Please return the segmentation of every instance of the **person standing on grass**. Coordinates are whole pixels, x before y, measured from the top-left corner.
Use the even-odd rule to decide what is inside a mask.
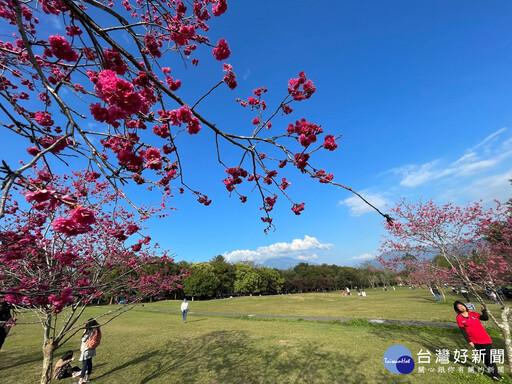
[[[461,286],[460,285],[459,291],[463,296],[466,300],[467,302],[471,302],[470,297],[469,299],[468,291],[465,284]]]
[[[183,317],[183,322],[186,323],[187,315],[189,308],[189,303],[188,303],[186,298],[184,298],[183,302],[182,302],[180,310],[181,310]]]
[[[487,367],[489,373],[494,381],[498,382],[501,378],[497,370],[496,364],[491,361],[491,357],[492,341],[482,324],[480,320],[484,321],[488,320],[488,316],[486,308],[483,304],[481,308],[482,314],[475,312],[469,311],[466,305],[459,301],[454,301],[454,309],[457,314],[456,319],[458,325],[464,337],[471,347],[477,350],[484,351],[484,362]]]
[[[433,286],[430,288],[431,292],[435,298],[436,302],[440,302],[442,301],[440,296],[440,292],[437,286]]]
[[[80,378],[77,384],[89,382],[92,369],[92,359],[96,354],[96,347],[98,346],[101,339],[101,332],[100,327],[97,321],[91,318],[86,324],[84,334],[82,338],[81,347],[81,355],[79,360],[82,361],[82,369],[79,376]]]

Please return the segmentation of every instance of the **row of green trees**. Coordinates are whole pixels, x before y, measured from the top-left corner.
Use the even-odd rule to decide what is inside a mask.
[[[176,290],[173,294],[173,298],[192,297],[199,299],[207,299],[240,295],[260,294],[265,295],[269,294],[340,290],[346,287],[374,287],[395,284],[394,274],[388,270],[378,269],[370,263],[366,263],[357,268],[333,265],[311,265],[307,263],[300,263],[294,267],[286,270],[264,267],[252,262],[228,263],[223,256],[219,255],[207,262],[192,264],[182,261],[175,264],[176,272],[181,269],[190,270],[191,274],[184,278],[181,289]]]

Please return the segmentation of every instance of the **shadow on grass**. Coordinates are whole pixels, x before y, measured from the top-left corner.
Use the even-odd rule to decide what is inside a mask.
[[[336,348],[329,349],[324,345],[318,345],[312,342],[288,343],[284,340],[253,341],[249,332],[239,332],[223,330],[208,333],[198,337],[178,341],[168,340],[159,347],[136,356],[131,360],[97,377],[99,382],[107,382],[121,373],[126,368],[133,365],[141,366],[140,384],[157,382],[191,384],[199,382],[216,384],[227,383],[233,384],[242,383],[333,383],[361,384],[375,382],[375,372],[363,371],[360,366],[368,364],[368,359],[354,357],[344,353]],[[378,383],[391,384],[396,382],[396,377],[380,377]],[[405,377],[400,383],[410,383]]]
[[[187,323],[190,323],[197,322],[209,320],[206,318],[200,318],[202,319],[187,320]]]
[[[162,353],[156,350],[150,352],[143,354],[123,364],[118,366],[103,374],[99,376],[95,376],[95,379],[98,380],[111,375],[115,374],[120,371],[124,369],[133,365],[141,364],[156,357]],[[100,366],[99,364],[96,366]],[[94,370],[94,365],[93,368]]]
[[[35,351],[31,353],[21,355],[16,352],[8,352],[3,349],[0,353],[0,371],[15,367],[18,367],[23,365],[42,361],[42,351]],[[6,366],[5,363],[10,363]]]
[[[390,340],[390,346],[394,344],[401,344],[406,346],[415,343],[420,344],[424,349],[428,349],[432,354],[434,359],[436,350],[441,349],[448,349],[452,351],[456,349],[466,348],[462,334],[458,329],[442,329],[422,327],[411,327],[383,326],[379,325],[375,326],[371,325],[369,328],[370,333],[382,339]],[[411,351],[414,357],[420,351]]]

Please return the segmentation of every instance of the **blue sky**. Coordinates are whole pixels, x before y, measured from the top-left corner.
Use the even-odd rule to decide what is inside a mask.
[[[403,198],[413,201],[432,199],[439,203],[449,201],[461,205],[481,199],[488,205],[494,199],[507,200],[512,194],[509,180],[512,176],[512,46],[511,2],[507,1],[482,2],[472,1],[267,1],[230,1],[226,14],[211,23],[210,41],[225,37],[233,52],[228,60],[236,72],[239,86],[234,92],[224,87],[199,105],[199,112],[222,129],[234,132],[250,132],[253,115],[236,105],[235,98],[250,96],[253,89],[264,86],[270,90],[265,97],[269,105],[276,105],[286,94],[287,81],[303,70],[315,84],[317,91],[310,100],[295,105],[295,112],[286,119],[277,120],[273,130],[303,117],[322,126],[325,132],[343,135],[336,152],[322,153],[313,163],[335,174],[335,180],[356,190],[381,209]],[[276,230],[264,235],[257,196],[250,194],[248,203],[240,204],[236,196],[230,198],[221,181],[225,176],[223,167],[216,164],[212,135],[204,130],[184,143],[185,180],[214,200],[209,208],[199,205],[191,195],[176,196],[172,205],[177,208],[168,218],[151,221],[148,233],[165,248],[171,249],[178,260],[201,262],[221,253],[230,261],[246,259],[262,262],[269,258],[285,256],[308,262],[353,265],[377,254],[383,230],[382,218],[345,190],[321,184],[290,170],[286,175],[293,184],[289,191],[296,202],[306,201],[306,209],[301,216],[294,215],[288,202],[279,199],[273,214]],[[185,69],[178,59],[168,64],[184,84],[178,95],[192,104],[222,77],[221,66],[207,51],[199,56],[201,65]],[[148,195],[129,188],[128,192],[135,201],[146,202]],[[237,153],[223,146],[225,158],[236,163]],[[42,21],[59,31],[59,21],[48,19]],[[2,148],[3,158],[14,156],[7,148]]]

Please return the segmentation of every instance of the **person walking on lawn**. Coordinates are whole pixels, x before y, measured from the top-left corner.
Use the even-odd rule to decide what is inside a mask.
[[[183,302],[182,302],[180,310],[181,310],[183,317],[183,322],[186,323],[187,315],[189,308],[189,303],[188,303],[186,298],[184,298]]]

